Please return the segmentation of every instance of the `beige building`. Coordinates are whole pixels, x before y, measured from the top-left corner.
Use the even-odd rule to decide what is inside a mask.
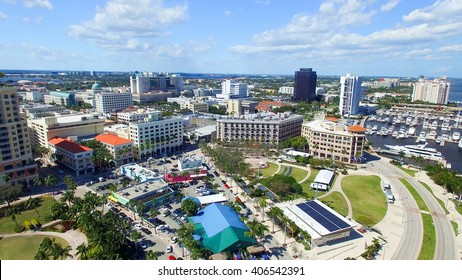
[[[424,101],[437,104],[447,104],[448,102],[450,90],[450,82],[444,79],[438,79],[430,80],[420,79],[417,83],[414,84],[412,97],[412,101]]]
[[[8,175],[9,181],[13,183],[18,182],[22,183],[26,186],[31,186],[38,173],[38,169],[37,165],[33,160],[29,134],[25,120],[21,119],[17,92],[15,88],[0,87],[0,175],[0,182],[3,182],[3,174]]]
[[[49,140],[50,140],[56,137],[68,138],[75,140],[79,140],[87,138],[92,138],[98,134],[103,133],[105,120],[103,117],[97,115],[87,114],[72,114],[74,115],[69,115],[54,117],[48,117],[28,120],[28,124],[33,146],[38,145],[48,147]]]
[[[92,174],[94,171],[94,166],[91,158],[93,155],[93,150],[70,140],[58,137],[50,140],[49,143],[50,152],[55,155],[57,161],[75,172],[75,175],[79,175]]]
[[[193,113],[200,112],[208,112],[209,110],[209,108],[208,103],[202,102],[189,101],[181,103],[180,104],[180,109],[187,109],[193,112]]]
[[[243,118],[219,119],[217,121],[217,139],[227,142],[232,141],[250,141],[250,140],[264,143],[279,144],[288,139],[293,137],[300,136],[301,132],[301,126],[303,122],[303,116],[299,115],[293,115],[289,113],[283,113],[275,114],[269,113],[263,114],[244,115]]]
[[[348,163],[355,162],[355,158],[360,158],[363,154],[365,142],[365,133],[366,129],[360,126],[349,126],[347,127],[330,120],[316,120],[302,125],[302,136],[306,138],[308,142],[310,153],[313,157],[331,159],[333,158],[337,161]]]
[[[101,142],[111,153],[115,163],[118,166],[134,161],[133,149],[134,147],[133,142],[127,139],[119,137],[115,135],[111,134],[100,134],[95,137],[95,139]]]
[[[258,102],[249,100],[229,99],[227,105],[227,114],[231,116],[238,117],[242,115],[250,114],[254,114],[256,110],[256,106],[258,105]]]

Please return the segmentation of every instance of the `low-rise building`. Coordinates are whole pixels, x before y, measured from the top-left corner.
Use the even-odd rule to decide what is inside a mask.
[[[178,169],[181,171],[193,170],[202,168],[203,158],[195,156],[190,156],[188,157],[183,157],[178,159]]]
[[[336,122],[334,119],[330,120],[317,120],[302,124],[302,136],[306,138],[308,142],[310,153],[313,157],[330,159],[347,163],[355,162],[363,155],[365,143],[365,133],[366,129],[360,126],[346,126]]]
[[[75,93],[69,92],[50,91],[52,92],[48,93],[50,94],[44,95],[44,99],[45,103],[50,104],[55,104],[63,106],[72,106],[77,105],[75,95]]]
[[[133,142],[127,139],[119,137],[115,135],[111,134],[100,134],[95,137],[95,139],[101,142],[110,152],[113,158],[115,163],[117,166],[131,162],[134,160],[133,151]]]
[[[184,102],[180,103],[180,109],[187,109],[193,112],[193,113],[200,112],[208,112],[209,108],[209,107],[208,103],[203,102],[187,101],[189,102]]]
[[[57,161],[75,172],[75,175],[79,175],[92,174],[94,171],[94,166],[91,158],[93,155],[93,150],[70,140],[57,137],[49,140],[49,144],[50,152],[55,157]]]
[[[119,93],[106,92],[102,93],[95,93],[95,108],[97,112],[107,114],[116,111],[125,109],[133,105],[133,99],[131,93]]]
[[[257,111],[262,112],[271,112],[272,110],[272,109],[281,107],[286,105],[285,103],[277,101],[263,100],[265,101],[260,101],[256,107],[255,108]]]
[[[240,118],[220,119],[217,120],[217,139],[224,142],[237,141],[252,141],[273,144],[279,144],[288,139],[293,137],[300,136],[301,132],[301,126],[303,122],[303,116],[286,113],[271,114],[273,113],[245,115]]]
[[[238,117],[242,115],[253,114],[256,112],[256,107],[259,103],[256,101],[249,100],[233,99],[229,99],[227,103],[227,114],[236,117]]]

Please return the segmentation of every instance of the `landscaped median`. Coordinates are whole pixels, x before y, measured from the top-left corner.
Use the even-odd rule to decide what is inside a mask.
[[[352,176],[347,176],[343,178],[341,183],[342,189],[348,198],[352,206],[353,212],[353,219],[363,225],[370,227],[375,225],[383,219],[387,210],[387,204],[386,199],[381,187],[381,179],[377,176],[363,176],[356,175]]]
[[[436,242],[436,234],[432,216],[431,215],[422,213],[423,229],[423,239],[420,252],[418,258],[420,260],[431,260],[434,258]],[[407,188],[413,197],[421,211],[425,211],[429,212],[428,207],[420,195],[410,183],[404,178],[400,178],[401,183]]]

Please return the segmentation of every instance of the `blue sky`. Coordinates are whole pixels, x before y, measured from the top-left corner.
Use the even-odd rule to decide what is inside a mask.
[[[313,0],[307,1],[291,0],[191,0],[187,1],[147,0],[0,0],[0,69],[86,70],[107,71],[135,71],[272,74],[292,74],[300,67],[311,67],[320,75],[336,75],[350,73],[358,75],[395,76],[436,76],[461,77],[462,55],[462,0]]]

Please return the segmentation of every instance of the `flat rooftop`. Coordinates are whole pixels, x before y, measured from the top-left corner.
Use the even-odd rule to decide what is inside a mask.
[[[138,175],[140,178],[140,182],[143,183],[149,181],[162,179],[162,175],[141,166],[135,163],[129,163],[131,164],[122,165],[120,168],[121,172],[126,176],[132,179],[133,181]]]
[[[152,201],[153,196],[158,197],[162,196],[165,192],[169,192],[169,188],[164,188],[169,185],[163,180],[157,180],[153,181],[141,183],[134,186],[128,187],[117,192],[116,193],[121,196],[128,200],[133,199],[141,200],[142,201],[145,197]]]

